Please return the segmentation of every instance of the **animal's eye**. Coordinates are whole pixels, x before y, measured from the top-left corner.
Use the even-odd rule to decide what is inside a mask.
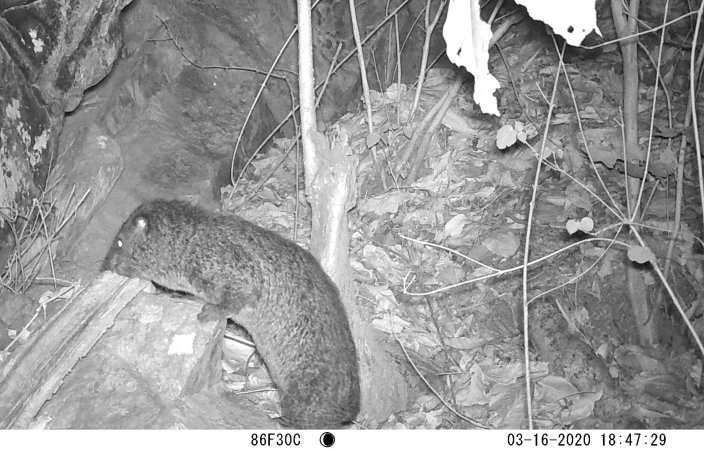
[[[118,239],[116,243],[118,248],[122,248],[123,244],[123,243],[122,239]]]

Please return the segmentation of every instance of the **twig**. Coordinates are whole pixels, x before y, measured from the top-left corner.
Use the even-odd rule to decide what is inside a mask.
[[[443,404],[447,409],[461,419],[477,427],[484,429],[489,429],[489,427],[482,423],[459,412],[444,399],[433,387],[417,367],[409,355],[403,344],[402,344],[394,332],[394,337],[401,348],[406,358],[422,381]]]
[[[354,41],[357,49],[356,53],[357,55],[362,85],[363,94],[367,119],[367,130],[369,135],[374,134],[374,127],[371,100],[366,72],[366,67],[362,47],[362,43],[357,22],[356,11],[354,0],[348,0],[351,17]],[[376,148],[376,144],[371,149],[372,158],[384,188],[387,189],[386,180],[381,166],[379,163]]]
[[[486,267],[495,272],[433,290],[424,292],[410,292],[408,288],[412,285],[413,281],[408,283],[404,281],[403,293],[412,296],[421,296],[432,295],[463,286],[478,282],[484,280],[501,276],[510,273],[522,270],[537,265],[571,249],[590,242],[604,242],[621,246],[628,249],[630,245],[613,239],[601,238],[588,238],[578,242],[574,242],[567,246],[527,263],[527,266],[523,264],[518,266],[506,269],[499,269],[491,267]],[[430,243],[415,239],[403,235],[399,235],[403,238],[423,245],[436,246],[444,250],[453,252],[454,250]],[[462,257],[477,263],[478,262],[464,255]]]
[[[419,73],[415,95],[408,121],[411,122],[417,110],[423,85],[424,83],[430,45],[432,34],[447,4],[445,0],[441,1],[440,5],[432,22],[430,22],[430,10],[431,0],[426,0],[425,13],[425,36]]]

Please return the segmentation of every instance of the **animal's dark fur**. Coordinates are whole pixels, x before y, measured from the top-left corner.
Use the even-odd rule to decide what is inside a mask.
[[[182,201],[155,200],[138,207],[122,226],[105,260],[104,268],[126,276],[147,279],[167,288],[191,294],[207,302],[199,318],[230,317],[248,331],[280,392],[283,424],[304,428],[330,428],[352,421],[358,413],[360,392],[356,353],[347,318],[336,287],[309,252],[277,234],[235,216],[212,213]]]

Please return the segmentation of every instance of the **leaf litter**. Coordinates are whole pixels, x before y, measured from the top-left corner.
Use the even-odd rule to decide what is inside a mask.
[[[494,428],[518,428],[526,425],[520,270],[509,270],[522,264],[526,224],[525,187],[537,158],[522,142],[537,135],[532,124],[526,124],[521,114],[543,117],[546,108],[528,100],[521,110],[513,98],[501,100],[502,119],[483,117],[467,99],[466,92],[455,100],[441,129],[428,142],[427,161],[418,178],[407,186],[402,178],[389,177],[391,188],[384,190],[370,153],[364,112],[340,118],[359,161],[357,169],[358,202],[350,214],[350,263],[359,288],[358,305],[369,310],[373,327],[399,343],[421,364],[419,369],[440,396],[461,413]],[[542,428],[688,427],[704,418],[701,357],[683,345],[682,335],[672,337],[683,349],[639,348],[624,294],[623,255],[596,241],[579,244],[551,256],[528,271],[528,298],[533,298],[530,322],[535,425]],[[585,188],[600,195],[571,113],[557,110],[549,141],[549,158],[572,173],[580,182],[545,171],[538,193],[531,245],[532,261],[558,251],[609,226],[610,215]],[[302,193],[303,181],[295,153],[287,153],[290,142],[284,139],[255,160],[253,171],[240,183],[235,207],[241,215],[308,246],[310,211]],[[577,61],[569,73],[589,127],[586,133],[591,155],[615,198],[625,205],[622,186],[623,157],[613,125],[618,117],[620,82],[613,73],[614,55],[605,55],[599,60]],[[373,93],[374,127],[384,131],[372,141],[392,166],[423,112],[429,110],[452,81],[451,71],[431,69],[414,123],[407,124],[414,93],[404,85],[392,85],[387,94]],[[413,405],[382,422],[364,423],[370,428],[463,428],[468,426],[425,389],[420,389]],[[516,52],[507,58],[512,68],[527,63],[532,70],[513,70],[520,98],[538,98],[551,87],[556,61],[546,52]],[[693,309],[702,295],[702,257],[695,252],[695,239],[684,236],[675,255],[680,277],[693,291],[684,298]],[[667,188],[656,189],[644,214],[644,223],[653,227],[651,240],[665,238],[673,204]],[[661,141],[648,170],[655,177],[672,173],[676,160]],[[695,226],[699,208],[690,205],[682,222],[685,232]],[[644,260],[664,255],[635,248],[636,255]],[[398,88],[401,92],[401,104],[396,104]],[[394,125],[397,113],[403,127]],[[637,168],[643,161],[628,161]]]

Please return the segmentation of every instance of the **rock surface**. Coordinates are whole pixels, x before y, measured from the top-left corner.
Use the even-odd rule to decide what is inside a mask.
[[[0,6],[0,46],[4,49],[0,54],[0,83],[3,87],[0,97],[0,109],[2,113],[0,120],[0,157],[3,179],[0,185],[0,207],[11,209],[36,195],[39,187],[43,187],[52,161],[57,150],[58,138],[65,112],[73,110],[79,103],[85,90],[101,80],[108,72],[120,47],[120,35],[118,22],[120,11],[132,0],[48,0],[40,2],[15,2],[11,5]]]
[[[52,399],[45,404],[35,420],[35,427],[97,429],[194,428],[272,428],[277,426],[267,415],[249,403],[245,398],[228,395],[213,387],[221,383],[220,359],[223,327],[215,322],[200,324],[196,318],[202,305],[190,299],[172,297],[168,295],[141,293],[117,315],[114,326],[107,331],[86,356],[76,364]]]

